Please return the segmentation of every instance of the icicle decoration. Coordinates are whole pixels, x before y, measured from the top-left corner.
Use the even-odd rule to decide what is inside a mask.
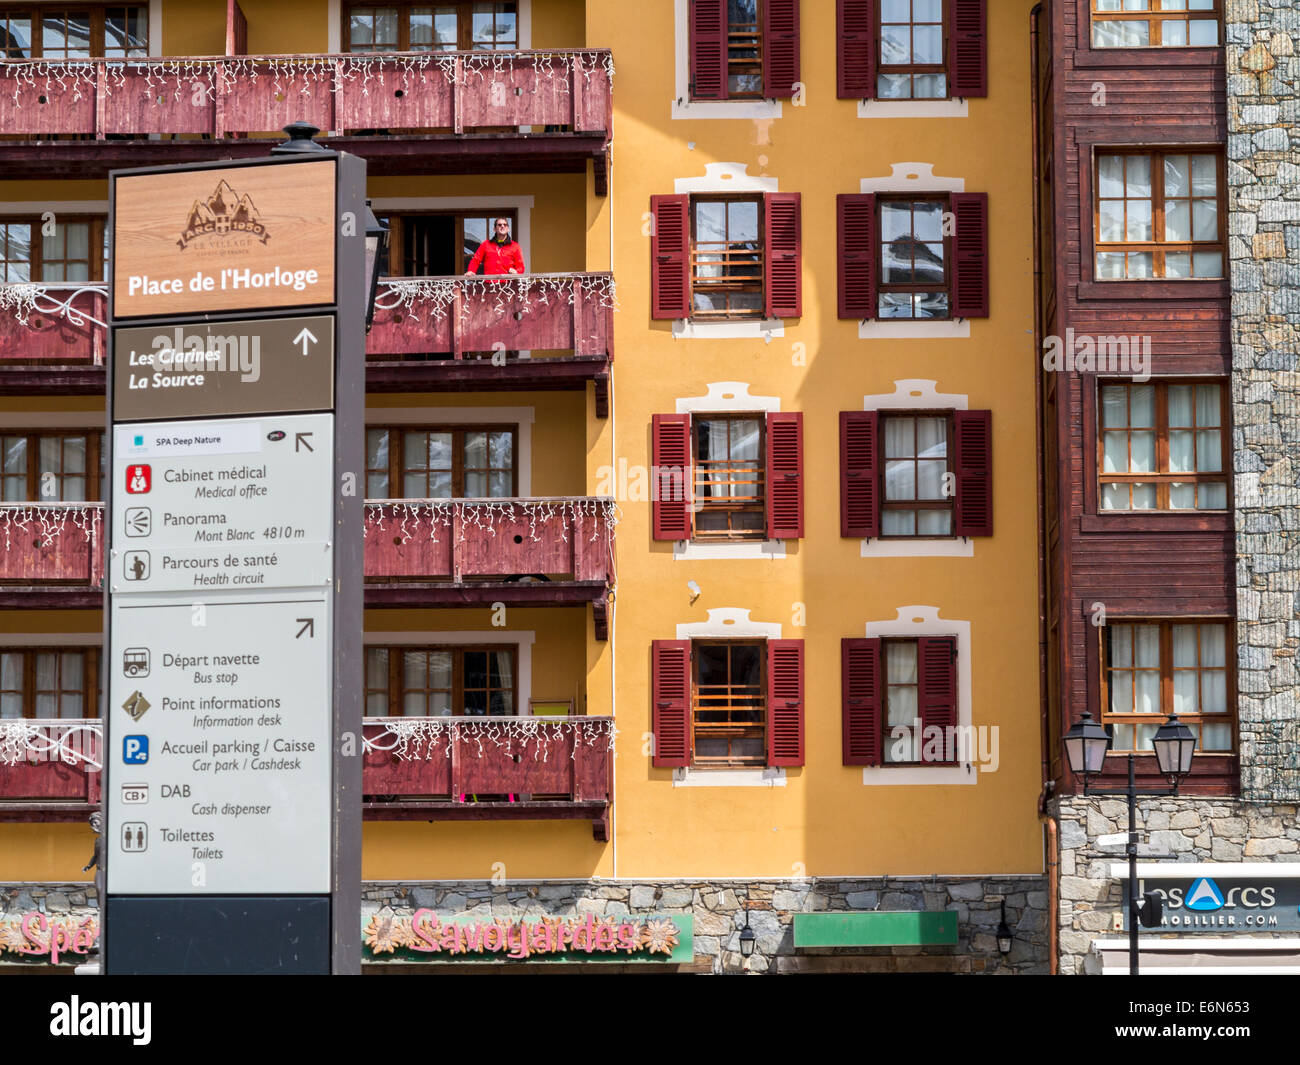
[[[21,535],[23,544],[28,546],[37,541],[43,545],[67,532],[70,527],[79,530],[90,544],[102,535],[103,503],[75,503],[40,503],[0,504],[0,531],[3,535],[6,553],[10,550],[15,536]]]
[[[95,771],[102,769],[99,752],[102,741],[102,727],[97,723],[86,721],[70,721],[0,720],[0,765],[12,766],[22,762],[44,762],[57,760],[71,767],[82,763]]]
[[[460,320],[467,321],[472,306],[490,303],[498,319],[506,319],[520,305],[525,312],[531,306],[550,306],[553,299],[557,304],[574,305],[574,285],[581,286],[583,302],[617,310],[616,285],[611,275],[532,274],[490,279],[475,277],[384,278],[380,280],[375,306],[381,310],[399,310],[412,322],[419,322],[423,313],[438,321],[445,318],[456,301],[457,292],[461,293]]]
[[[106,324],[84,310],[73,306],[74,300],[83,293],[95,293],[107,296],[107,285],[102,283],[64,285],[39,283],[14,283],[0,285],[0,310],[8,311],[22,326],[27,326],[30,314],[35,313],[66,318],[72,326],[79,327],[88,322],[103,328]]]
[[[552,755],[552,745],[571,746],[570,757],[575,758],[579,748],[613,752],[617,731],[611,718],[572,718],[561,721],[536,717],[504,717],[448,718],[367,718],[366,726],[383,726],[378,733],[364,736],[363,745],[366,751],[387,752],[404,761],[431,760],[435,757],[450,757],[452,746],[460,742],[480,759],[490,750],[509,755],[522,754],[530,744],[534,762],[548,763]]]
[[[410,542],[425,528],[432,543],[439,543],[439,531],[449,529],[454,523],[460,533],[458,542],[465,542],[465,530],[473,528],[495,537],[498,524],[508,524],[514,529],[521,517],[528,522],[530,541],[536,543],[558,534],[563,542],[568,543],[569,530],[582,518],[593,518],[590,543],[603,538],[608,544],[620,519],[620,510],[613,500],[602,497],[584,498],[551,498],[461,500],[443,499],[421,500],[367,500],[363,537],[395,535],[403,545]]]

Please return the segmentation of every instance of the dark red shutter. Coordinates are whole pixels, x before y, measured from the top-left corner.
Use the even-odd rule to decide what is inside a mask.
[[[689,539],[692,531],[691,514],[690,415],[653,415],[652,420],[652,511],[653,539],[673,541]]]
[[[728,98],[727,62],[728,58],[727,40],[728,36],[727,0],[691,0],[689,29],[690,79],[690,95],[693,100],[719,100]]]
[[[880,531],[878,476],[878,415],[876,411],[840,412],[841,536],[846,537],[877,537]]]
[[[949,38],[949,90],[952,97],[987,97],[987,0],[952,0],[952,26]]]
[[[689,640],[657,640],[652,642],[652,696],[653,700],[652,727],[654,738],[653,765],[657,767],[684,767],[690,765],[691,749],[690,735],[691,699],[691,645]]]
[[[874,639],[842,639],[842,756],[844,766],[876,766],[881,764],[883,729],[882,671],[882,640]]]
[[[878,227],[876,213],[876,198],[874,194],[838,194],[837,199],[838,280],[839,319],[869,319],[877,316],[876,265],[879,253]]]
[[[766,516],[767,534],[770,539],[797,539],[804,535],[803,509],[802,412],[767,413],[766,422]]]
[[[991,412],[986,410],[964,411],[954,411],[954,462],[956,478],[955,508],[955,533],[961,536],[993,536],[992,490],[992,447]]]
[[[876,96],[877,0],[837,0],[837,97],[846,99],[871,98]]]
[[[988,197],[983,193],[953,193],[951,197],[951,207],[954,217],[951,318],[985,318],[989,316]]]
[[[800,81],[800,67],[799,0],[767,0],[761,6],[762,16],[763,94],[766,98],[779,99],[793,96],[795,83]]]
[[[685,195],[651,196],[652,226],[651,251],[652,319],[683,319],[690,315],[690,254],[689,196]]]
[[[933,727],[941,730],[954,729],[958,722],[956,668],[956,643],[953,637],[920,637],[917,641],[919,715],[922,729],[921,743],[923,752],[937,750],[935,734],[927,731]],[[932,762],[951,762],[955,760],[955,732],[944,731],[939,735],[944,755],[928,758]]]
[[[769,193],[764,195],[766,244],[764,262],[764,285],[766,296],[766,313],[769,318],[797,318],[801,316],[801,193]]]
[[[804,640],[793,640],[769,640],[767,644],[768,692],[768,765],[776,767],[804,766]]]

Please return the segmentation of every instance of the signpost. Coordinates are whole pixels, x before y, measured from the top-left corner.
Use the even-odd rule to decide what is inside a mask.
[[[238,163],[111,174],[112,295],[109,361],[109,538],[106,581],[105,972],[118,973],[358,972],[361,731],[360,690],[362,451],[365,295],[364,161],[324,150]]]

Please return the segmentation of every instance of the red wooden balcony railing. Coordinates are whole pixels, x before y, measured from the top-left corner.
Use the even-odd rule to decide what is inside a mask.
[[[613,540],[618,511],[612,500],[601,497],[542,497],[522,499],[387,500],[366,503],[364,563],[370,605],[478,605],[500,601],[512,605],[575,605],[593,602],[598,638],[605,638],[607,591],[614,581]],[[96,503],[0,504],[0,605],[98,607],[103,570],[103,504]]]
[[[412,388],[583,388],[586,380],[594,380],[597,416],[607,416],[609,368],[613,350],[614,281],[610,273],[528,274],[500,281],[446,277],[386,279],[380,282],[374,325],[367,339],[367,388],[372,391],[406,391]],[[31,283],[0,286],[0,390],[11,392],[99,390],[104,384],[94,376],[105,357],[106,286],[102,283],[69,285]]]
[[[102,730],[98,721],[83,719],[44,720],[0,719],[0,820],[83,820],[101,799]]]
[[[443,718],[371,718],[364,725],[363,793],[367,820],[591,819],[596,839],[608,839],[614,730],[611,717],[534,718],[530,717],[447,717]]]
[[[0,63],[0,135],[32,140],[58,135],[80,135],[103,140],[111,136],[198,135],[219,140],[241,135],[276,132],[292,121],[306,121],[320,129],[341,134],[381,131],[459,134],[472,130],[522,126],[563,127],[575,133],[610,133],[613,61],[609,50],[546,51],[149,58],[52,61],[23,60]]]

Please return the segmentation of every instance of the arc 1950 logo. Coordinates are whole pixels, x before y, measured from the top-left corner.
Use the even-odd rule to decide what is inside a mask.
[[[190,212],[186,226],[178,241],[178,246],[183,250],[194,240],[201,237],[221,237],[233,235],[255,236],[262,244],[268,241],[269,235],[251,198],[237,193],[225,179],[220,179],[211,197],[204,200],[195,200]]]

